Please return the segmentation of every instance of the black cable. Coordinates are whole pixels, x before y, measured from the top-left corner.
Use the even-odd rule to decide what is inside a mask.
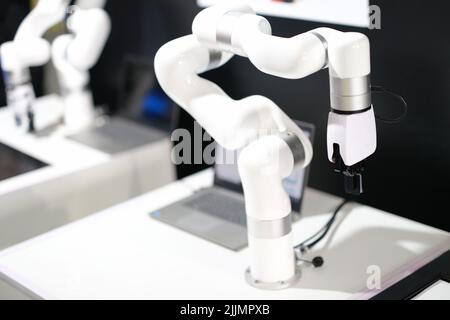
[[[344,200],[334,211],[331,218],[330,219],[318,232],[294,248],[298,249],[303,253],[310,250],[324,239],[331,229],[338,215],[345,205],[346,205],[351,201],[347,200]],[[311,243],[308,243],[312,240],[315,240]],[[314,238],[319,237],[316,239]]]
[[[378,115],[376,115],[376,119],[382,122],[389,124],[396,124],[402,121],[407,116],[408,112],[408,105],[404,97],[380,86],[371,86],[371,91],[374,93],[382,93],[387,94],[393,97],[399,101],[402,105],[403,107],[403,111],[401,115],[395,118],[388,119],[386,118],[381,117]]]

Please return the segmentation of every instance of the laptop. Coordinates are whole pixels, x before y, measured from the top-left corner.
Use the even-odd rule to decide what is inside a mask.
[[[237,152],[226,150],[217,145],[215,155],[217,160],[214,169],[214,186],[202,189],[191,196],[157,211],[150,213],[151,217],[165,223],[234,251],[239,251],[247,246],[246,216],[243,189],[238,171],[237,161],[229,161],[229,159],[237,159]],[[309,168],[299,169],[290,176],[284,180],[283,184],[291,199],[294,221],[299,218],[304,191],[308,181]],[[296,121],[297,124],[313,142],[315,130],[313,125]]]

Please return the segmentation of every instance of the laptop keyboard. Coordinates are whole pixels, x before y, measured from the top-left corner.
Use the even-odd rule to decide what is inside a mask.
[[[244,201],[235,198],[224,193],[207,192],[183,204],[188,207],[217,217],[222,219],[242,226],[246,226],[246,220],[245,205]]]

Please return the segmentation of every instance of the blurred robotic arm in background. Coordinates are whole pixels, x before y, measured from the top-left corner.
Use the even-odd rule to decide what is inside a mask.
[[[48,41],[43,38],[44,33],[53,26],[64,19],[69,1],[70,0],[40,0],[36,6],[22,22],[17,32],[13,41],[7,42],[1,45],[0,50],[1,63],[5,81],[5,85],[7,92],[7,99],[8,105],[14,109],[15,118],[17,126],[26,131],[34,131],[33,120],[33,104],[35,99],[35,95],[31,81],[29,68],[46,64],[50,58],[50,45]]]
[[[75,8],[73,13],[67,20],[67,28],[70,33],[57,37],[54,41],[52,47],[52,57],[53,63],[58,72],[58,77],[62,96],[64,104],[64,121],[67,132],[74,132],[90,126],[93,122],[95,118],[95,109],[92,94],[88,88],[90,80],[89,71],[97,62],[103,50],[109,36],[111,28],[111,23],[108,14],[100,7],[92,7],[85,9],[81,6]],[[100,5],[104,5],[103,1]]]

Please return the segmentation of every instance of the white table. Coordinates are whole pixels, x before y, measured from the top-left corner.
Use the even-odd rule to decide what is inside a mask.
[[[11,108],[0,108],[0,142],[49,165],[48,166],[22,175],[5,180],[0,182],[0,196],[19,190],[25,187],[43,182],[67,174],[103,163],[107,162],[111,159],[110,155],[69,140],[58,134],[48,136],[38,137],[32,134],[21,133],[16,130],[13,114]],[[53,119],[50,116],[55,114],[58,115],[58,111],[62,103],[58,97],[54,95],[38,98],[35,107],[38,115],[42,115],[39,119],[40,126],[45,126],[45,123],[52,123]],[[48,119],[42,119],[44,115],[49,115]]]
[[[48,166],[4,180],[0,181],[0,249],[16,244],[78,219],[138,196],[167,184],[175,180],[175,168],[170,159],[172,144],[169,137],[161,134],[161,139],[148,141],[122,152],[108,153],[66,137],[62,129],[57,129],[48,134],[37,135],[17,132],[13,115],[10,108],[0,108],[0,143],[8,146],[47,164]],[[35,106],[37,127],[44,128],[57,121],[61,111],[62,102],[58,96],[50,95],[37,99]]]
[[[380,268],[382,289],[396,282],[446,251],[450,248],[450,235],[445,232],[368,207],[356,204],[347,206],[342,213],[336,226],[315,254],[322,254],[326,262],[322,269],[304,268],[302,281],[294,288],[275,292],[258,290],[247,285],[244,280],[244,272],[248,265],[247,249],[236,253],[149,218],[149,213],[191,194],[196,190],[212,183],[212,171],[206,171],[89,217],[8,249],[0,253],[0,273],[8,284],[19,288],[33,296],[48,299],[352,299],[366,299],[377,293],[367,289],[368,269],[371,265]],[[300,242],[323,225],[340,199],[308,188],[303,211],[305,216],[294,226],[295,241]]]

